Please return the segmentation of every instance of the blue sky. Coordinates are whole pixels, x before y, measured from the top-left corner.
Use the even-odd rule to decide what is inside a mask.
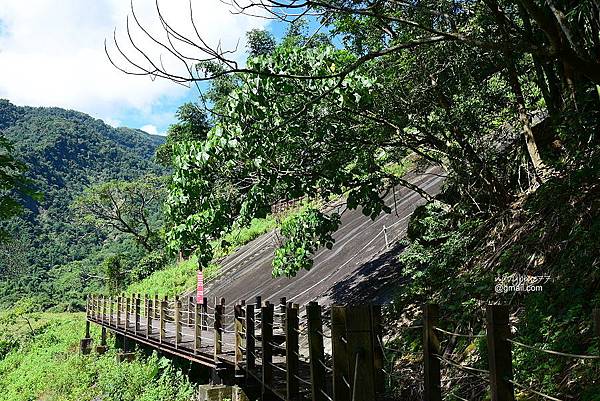
[[[97,0],[93,1],[63,0],[59,3],[54,0],[0,0],[0,98],[5,98],[18,105],[63,107],[82,111],[113,125],[144,129],[152,133],[164,133],[169,125],[175,121],[174,114],[181,103],[198,100],[197,90],[184,88],[169,81],[125,75],[111,66],[104,53],[104,39],[111,37],[113,29],[117,28],[117,35],[124,43],[125,19],[129,11],[129,0]],[[193,2],[195,19],[203,37],[213,44],[221,41],[224,47],[233,48],[240,39],[238,60],[245,59],[244,34],[254,28],[270,28],[278,36],[284,28],[277,26],[273,30],[265,19],[233,15],[220,0],[197,0]],[[160,0],[170,25],[181,27],[184,33],[190,33],[188,0]],[[135,13],[149,30],[158,34],[162,33],[154,5],[156,0],[134,0]],[[134,37],[154,49],[139,31]]]

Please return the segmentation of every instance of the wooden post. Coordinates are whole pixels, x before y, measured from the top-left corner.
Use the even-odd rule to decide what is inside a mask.
[[[187,322],[188,326],[191,326],[194,322],[195,313],[195,309],[194,305],[195,305],[193,296],[189,296],[191,297],[188,297],[188,307],[187,309],[188,313],[188,317]]]
[[[157,319],[159,319],[160,315],[160,307],[158,294],[156,294],[154,295],[153,306],[154,318]]]
[[[195,303],[194,314],[195,315],[194,322],[194,354],[198,354],[201,347],[202,339],[201,340],[202,332],[202,304]]]
[[[101,318],[102,323],[105,323],[107,319],[107,301],[105,296],[103,294],[102,297],[102,320]]]
[[[209,330],[208,325],[208,301],[206,297],[203,297],[202,304],[202,326],[204,331],[208,331]]]
[[[109,299],[109,309],[108,314],[109,312],[108,321],[108,325],[111,326],[112,326],[113,322],[114,301],[112,296],[110,296]]]
[[[153,331],[153,319],[154,313],[152,307],[153,307],[152,303],[152,299],[146,295],[146,338],[148,338],[152,335]]]
[[[175,297],[174,325],[175,325],[175,347],[178,348],[180,347],[182,338],[182,322],[181,315],[182,303],[179,297]]]
[[[93,319],[93,299],[94,295],[92,294],[91,293],[88,297],[88,317],[91,319]]]
[[[351,400],[351,394],[349,372],[349,365],[347,341],[346,326],[346,308],[341,306],[331,306],[331,330],[333,365],[333,401],[344,401]]]
[[[101,329],[101,339],[100,346],[105,347],[106,347],[107,341],[106,342],[107,336],[107,332],[106,327],[102,326]]]
[[[290,306],[286,308],[285,322],[286,344],[286,365],[287,401],[294,401],[299,400],[299,382],[298,378],[299,374],[299,331],[298,310]]]
[[[92,320],[94,317],[94,294],[90,294],[89,309],[89,315]]]
[[[265,400],[271,399],[272,395],[270,388],[272,388],[273,374],[272,359],[273,349],[272,345],[273,339],[273,322],[274,306],[267,302],[261,309],[261,332],[262,354],[262,399]]]
[[[217,360],[217,355],[222,354],[222,337],[223,327],[222,323],[223,315],[222,317],[223,311],[223,306],[215,300],[214,325],[214,359]]]
[[[117,296],[116,315],[116,326],[117,328],[120,327],[121,319],[121,308],[122,300],[121,296]]]
[[[374,364],[373,345],[374,341],[373,337],[372,318],[371,314],[373,310],[370,305],[361,305],[349,308],[346,314],[346,320],[347,346],[349,367],[349,380],[351,387],[352,400],[359,401],[364,401],[375,400],[376,388],[376,374]]]
[[[441,395],[440,360],[440,344],[434,329],[438,322],[439,314],[439,306],[436,304],[425,304],[423,307],[423,339],[424,361],[424,401],[442,401]]]
[[[511,382],[513,379],[511,345],[507,340],[510,336],[509,315],[509,309],[507,305],[488,305],[487,310],[487,337],[488,355],[490,378],[491,401],[515,401],[513,384]]]
[[[136,335],[140,330],[141,326],[141,299],[139,295],[134,299],[135,305],[134,309],[135,311],[135,331]]]
[[[324,356],[324,352],[322,331],[321,308],[317,302],[311,302],[306,306],[307,318],[308,339],[311,380],[311,400],[316,401],[327,401],[326,394]]]
[[[600,308],[597,308],[593,309],[593,318],[594,334],[596,337],[596,345],[597,343],[599,350],[600,348]]]
[[[98,293],[95,297],[94,313],[95,317],[96,320],[100,320],[101,317],[100,296]]]
[[[90,322],[86,320],[85,333],[85,339],[90,338]]]
[[[246,307],[246,369],[251,370],[255,369],[255,312],[254,305],[248,304]]]
[[[371,324],[373,335],[373,358],[375,373],[375,387],[378,394],[384,391],[385,387],[384,362],[384,353],[382,339],[383,334],[382,325],[382,310],[381,305],[371,305]]]
[[[144,301],[143,314],[147,319],[149,315],[149,304],[150,300],[148,294],[144,294]]]
[[[243,327],[244,311],[241,304],[237,304],[234,308],[234,321],[235,343],[235,377],[240,378],[244,377],[241,367],[241,364],[243,360],[243,347],[242,343]]]
[[[166,315],[167,302],[168,301],[164,300],[160,302],[159,313],[159,342],[162,343],[165,339],[166,335],[165,331]]]
[[[125,313],[125,331],[126,333],[129,327],[130,318],[131,302],[131,296],[126,296]]]

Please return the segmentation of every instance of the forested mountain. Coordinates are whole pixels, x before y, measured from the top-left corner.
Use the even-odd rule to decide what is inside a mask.
[[[85,187],[110,180],[129,180],[151,173],[162,174],[165,170],[152,161],[157,146],[164,142],[163,138],[150,135],[140,130],[112,127],[99,120],[79,112],[57,108],[18,107],[5,100],[0,100],[0,132],[14,144],[14,152],[28,167],[27,175],[31,180],[35,189],[43,195],[43,200],[24,199],[25,209],[21,216],[7,223],[7,229],[12,235],[12,240],[2,246],[0,254],[0,296],[2,304],[10,304],[25,294],[37,296],[40,305],[51,306],[62,299],[69,300],[61,309],[82,300],[81,288],[92,284],[89,279],[96,274],[94,267],[102,258],[101,248],[118,246],[111,242],[103,243],[105,238],[93,229],[76,220],[69,206]],[[121,247],[135,247],[125,242]]]

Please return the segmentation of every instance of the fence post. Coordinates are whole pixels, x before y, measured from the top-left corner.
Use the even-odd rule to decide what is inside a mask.
[[[100,300],[99,302],[100,295],[96,294],[94,297],[94,316],[97,321],[99,319],[100,311],[100,306],[99,308]]]
[[[94,317],[94,294],[90,294],[89,307],[89,315],[92,320]]]
[[[146,337],[149,338],[153,331],[153,316],[154,314],[152,302],[152,298],[146,296]]]
[[[299,374],[299,331],[298,310],[289,305],[287,308],[286,306],[285,325],[286,347],[286,363],[287,401],[295,401],[299,399],[299,382],[298,378]]]
[[[188,326],[191,326],[196,321],[192,319],[195,318],[195,307],[194,298],[195,297],[192,296],[188,297],[188,309],[187,307],[188,313],[188,317],[187,322]]]
[[[139,331],[140,331],[141,325],[141,298],[138,293],[138,295],[135,299],[135,330],[136,336]]]
[[[182,338],[182,323],[181,316],[182,302],[177,295],[175,298],[174,324],[175,326],[175,347],[178,348],[180,347]]]
[[[106,323],[107,319],[107,297],[104,295],[102,295],[102,323]]]
[[[159,298],[158,294],[154,294],[153,307],[154,318],[159,320],[160,314],[159,308],[160,310]]]
[[[202,306],[202,324],[203,330],[208,331],[208,301],[206,297],[203,297]]]
[[[341,306],[331,306],[331,333],[332,345],[333,367],[333,401],[346,401],[351,399],[349,372],[349,364],[346,331],[346,308]]]
[[[88,297],[88,317],[91,319],[93,319],[93,310],[94,294],[89,294]]]
[[[222,332],[223,328],[222,323],[223,306],[215,298],[214,326],[214,359],[217,360],[217,355],[222,354]]]
[[[160,300],[159,315],[159,342],[162,343],[165,339],[165,326],[167,301],[163,300],[161,302]]]
[[[251,370],[255,369],[255,312],[254,305],[248,304],[246,307],[246,369]]]
[[[238,378],[244,377],[242,373],[241,365],[243,358],[243,354],[242,349],[243,347],[242,342],[243,326],[242,322],[244,318],[244,312],[243,308],[241,304],[237,304],[234,308],[234,314],[235,350],[235,377]]]
[[[121,320],[121,306],[122,300],[120,295],[117,296],[116,311],[116,327],[119,328]]]
[[[131,300],[131,296],[126,296],[125,311],[125,332],[127,332],[130,320]]]
[[[114,301],[112,296],[110,296],[109,299],[109,307],[108,314],[109,312],[108,319],[108,325],[111,326],[112,326],[113,322],[113,319]]]
[[[316,401],[326,401],[325,371],[324,358],[324,352],[322,331],[321,308],[317,302],[311,302],[306,306],[307,318],[308,344],[309,348],[310,369],[311,379],[311,400]]]
[[[201,347],[202,323],[202,304],[195,303],[194,312],[195,317],[194,320],[194,354],[198,354]]]
[[[346,322],[349,380],[351,387],[350,391],[353,401],[366,401],[375,400],[376,388],[376,372],[374,364],[373,346],[374,340],[373,336],[372,315],[373,310],[370,305],[362,305],[349,308],[347,308],[346,315]]]
[[[424,397],[425,401],[442,401],[441,395],[440,362],[439,356],[440,354],[440,344],[434,329],[438,322],[439,314],[439,306],[436,304],[425,304],[423,307],[423,335],[424,369]]]
[[[371,305],[371,324],[373,335],[373,357],[375,373],[375,384],[376,392],[379,393],[383,392],[385,387],[384,364],[384,354],[382,338],[382,309],[381,305]]]
[[[273,349],[272,345],[273,339],[273,323],[274,305],[267,302],[261,309],[261,333],[262,355],[262,400],[268,400],[272,398],[272,391],[271,393],[273,375],[272,358]]]
[[[593,309],[593,317],[594,335],[597,337],[596,342],[600,349],[600,308],[597,308]]]
[[[487,340],[490,377],[491,401],[515,401],[513,384],[511,382],[513,378],[511,346],[507,340],[510,336],[509,317],[509,309],[507,305],[487,305]]]

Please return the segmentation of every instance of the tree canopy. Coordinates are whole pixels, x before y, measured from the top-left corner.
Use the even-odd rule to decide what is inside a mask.
[[[206,56],[201,60],[184,56],[173,43],[196,43],[165,23],[168,44],[157,41],[188,66],[189,75],[178,75],[156,63],[128,65],[125,56],[106,49],[112,63],[125,72],[167,78],[180,83],[212,82],[205,105],[213,124],[205,139],[178,144],[174,150],[174,172],[166,209],[172,226],[168,233],[170,247],[198,252],[201,265],[209,262],[211,255],[210,241],[255,216],[263,216],[274,201],[306,195],[312,197],[347,196],[347,208],[360,207],[371,218],[388,209],[381,197],[395,185],[405,185],[428,197],[425,191],[390,173],[390,167],[411,153],[430,164],[441,165],[448,173],[451,190],[446,192],[442,201],[475,214],[488,214],[506,207],[523,191],[535,189],[540,183],[567,170],[584,168],[597,158],[598,96],[600,61],[598,6],[594,1],[556,1],[540,3],[534,0],[406,3],[395,1],[310,1],[252,2],[236,11],[250,15],[262,13],[290,26],[287,36],[274,45],[265,32],[251,32],[249,57],[242,68],[228,51],[198,43],[196,50]],[[311,212],[294,223],[313,234],[304,236],[289,226],[288,250],[278,251],[275,266],[297,266],[274,271],[291,275],[300,267],[311,267],[300,259],[310,256],[315,244],[330,244],[329,237],[336,226],[334,217]],[[302,20],[321,25],[309,33]]]
[[[15,158],[13,146],[5,136],[0,135],[0,221],[4,221],[19,214],[23,208],[21,203],[19,197],[26,197],[39,199],[40,194],[35,192],[31,186],[31,182],[26,178],[24,174],[27,169],[24,163]],[[0,241],[7,239],[8,235],[7,231],[2,227],[0,227]]]
[[[110,234],[121,233],[132,236],[136,242],[149,252],[156,250],[161,244],[159,231],[162,225],[161,207],[164,196],[164,179],[151,175],[146,175],[136,180],[130,181],[108,181],[85,189],[83,194],[77,198],[73,204],[73,209],[84,222],[106,231]]]

